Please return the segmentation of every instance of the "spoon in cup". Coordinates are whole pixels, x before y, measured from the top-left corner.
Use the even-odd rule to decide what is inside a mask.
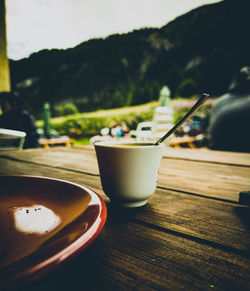
[[[168,137],[176,131],[183,123],[195,113],[206,100],[209,96],[209,94],[203,93],[202,95],[197,101],[191,109],[179,120],[175,126],[171,128],[168,132],[155,143],[155,145],[159,145],[161,143]]]

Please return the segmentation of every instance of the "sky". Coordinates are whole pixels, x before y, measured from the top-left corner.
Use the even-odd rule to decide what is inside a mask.
[[[6,12],[8,51],[8,58],[15,60],[22,59],[33,53],[43,49],[62,48],[66,48],[73,47],[83,42],[93,38],[105,37],[112,34],[119,33],[125,33],[145,27],[161,27],[165,25],[170,21],[187,12],[202,5],[220,2],[220,0],[20,0],[6,0]]]

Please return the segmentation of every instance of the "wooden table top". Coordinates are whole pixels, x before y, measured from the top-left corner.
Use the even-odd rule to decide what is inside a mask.
[[[206,150],[165,148],[160,170],[157,190],[146,206],[135,209],[119,210],[112,208],[107,197],[102,191],[94,148],[93,146],[67,148],[61,147],[0,152],[0,175],[30,175],[57,178],[77,183],[89,187],[102,196],[108,208],[108,216],[107,221],[101,233],[90,247],[71,261],[34,282],[26,285],[24,290],[164,290],[250,290],[250,207],[239,203],[239,192],[250,191],[250,154],[223,152]]]

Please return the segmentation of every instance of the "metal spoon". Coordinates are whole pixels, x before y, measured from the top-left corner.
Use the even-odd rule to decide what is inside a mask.
[[[168,137],[176,131],[191,115],[196,112],[199,108],[206,100],[209,96],[209,94],[203,93],[202,95],[194,105],[186,114],[183,118],[179,120],[177,124],[172,128],[162,137],[155,143],[155,145],[159,145],[161,143]]]

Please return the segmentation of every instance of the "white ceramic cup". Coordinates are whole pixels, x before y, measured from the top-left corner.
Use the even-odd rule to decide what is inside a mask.
[[[110,199],[113,202],[125,207],[137,207],[145,205],[149,197],[155,192],[160,164],[163,153],[164,144],[156,145],[152,143],[130,142],[132,143],[110,142],[99,142],[95,144],[95,148],[103,190]]]

